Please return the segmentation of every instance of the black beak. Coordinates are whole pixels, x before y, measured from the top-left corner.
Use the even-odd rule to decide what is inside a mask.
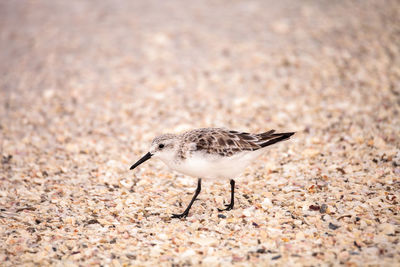
[[[151,158],[152,154],[149,152],[146,154],[134,164],[130,167],[130,171],[131,170],[135,168],[144,162]]]

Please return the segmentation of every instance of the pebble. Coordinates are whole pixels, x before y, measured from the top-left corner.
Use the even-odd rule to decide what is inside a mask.
[[[335,230],[341,227],[332,223],[329,223],[329,227],[331,230]]]
[[[272,201],[268,198],[264,198],[264,199],[261,204],[263,208],[264,209],[268,209],[272,207]]]
[[[389,235],[394,235],[396,230],[396,229],[395,225],[388,223],[383,223],[378,226],[378,230],[384,234]]]

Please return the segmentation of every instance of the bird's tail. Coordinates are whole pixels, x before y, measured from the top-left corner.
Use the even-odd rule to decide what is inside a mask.
[[[274,130],[271,130],[271,131],[259,134],[258,135],[259,139],[260,137],[260,141],[258,142],[261,147],[265,147],[276,143],[281,141],[288,140],[295,132],[278,133],[274,133]]]

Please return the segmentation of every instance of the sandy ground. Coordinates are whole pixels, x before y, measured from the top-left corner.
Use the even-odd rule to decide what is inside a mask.
[[[29,265],[194,265],[221,266],[232,265],[325,266],[342,264],[348,266],[394,266],[400,264],[400,217],[399,213],[400,163],[400,1],[288,1],[107,1],[0,1],[0,8],[0,266]],[[200,127],[220,127],[255,132],[270,130],[299,131],[291,140],[274,146],[237,180],[236,209],[221,213],[216,210],[229,200],[229,182],[203,183],[203,190],[186,220],[170,219],[170,214],[182,211],[191,198],[197,180],[170,171],[158,160],[149,161],[133,172],[127,169],[146,152],[153,137],[164,132],[177,132]]]

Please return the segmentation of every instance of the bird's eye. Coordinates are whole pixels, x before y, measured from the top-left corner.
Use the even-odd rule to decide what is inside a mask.
[[[164,148],[164,144],[159,144],[159,146],[157,146],[161,149]]]

